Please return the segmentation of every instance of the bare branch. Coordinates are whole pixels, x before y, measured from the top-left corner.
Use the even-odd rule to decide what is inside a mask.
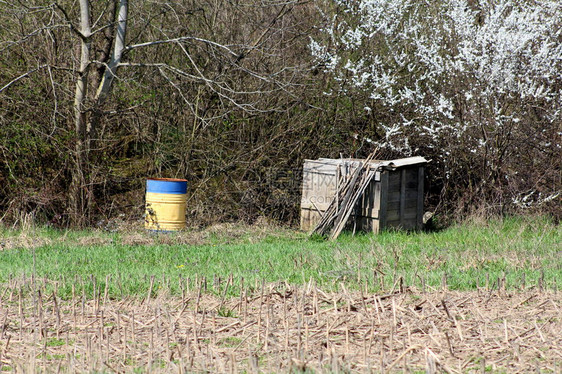
[[[180,37],[171,39],[161,40],[149,42],[141,43],[133,45],[127,46],[124,51],[132,50],[138,48],[161,44],[178,43],[183,41],[192,40],[202,42],[216,47],[222,49],[226,51],[231,55],[237,58],[239,54],[231,50],[228,46],[205,39],[191,36]]]
[[[274,90],[244,91],[237,91],[225,86],[223,86],[221,82],[207,78],[202,75],[194,75],[186,72],[174,66],[164,63],[142,63],[128,62],[124,62],[119,64],[120,67],[152,67],[160,69],[165,69],[170,71],[176,74],[195,81],[208,84],[216,85],[222,90],[226,91],[232,94],[248,95],[255,94],[260,94],[271,93],[275,92]],[[101,63],[98,61],[94,61],[94,63]]]
[[[106,5],[103,10],[99,15],[92,25],[92,28],[95,28],[100,20],[101,20],[106,13],[109,7],[108,4],[115,2],[112,0],[106,0]],[[108,27],[108,25],[104,26],[101,29]],[[110,24],[112,24],[114,20],[111,20]],[[95,31],[99,31],[99,28],[98,30]]]
[[[7,41],[2,43],[2,44],[6,44],[8,45],[4,48],[0,49],[0,53],[1,52],[13,46],[18,45],[23,43],[29,39],[39,34],[44,31],[48,31],[60,28],[65,28],[69,26],[66,24],[54,24],[56,25],[51,25],[39,28],[26,35],[22,38],[18,40],[14,41]]]
[[[8,88],[15,83],[24,78],[39,70],[43,69],[48,66],[48,64],[44,64],[37,67],[15,78],[1,88],[0,89],[0,93]]]
[[[53,115],[52,117],[53,123],[55,126],[56,122],[56,118],[58,111],[58,100],[55,83],[53,78],[51,66],[48,66],[48,71],[52,89],[54,101]]]
[[[189,108],[191,112],[195,117],[196,118],[206,123],[205,119],[201,118],[197,113],[197,112],[193,107],[193,103],[187,99],[180,87],[179,87],[173,82],[171,78],[170,79],[162,69],[165,66],[159,66],[158,69],[162,77],[164,77],[169,84],[175,89],[183,100],[187,105]]]
[[[164,63],[143,63],[127,62],[123,62],[118,65],[121,67],[154,67],[160,69],[165,68],[178,74],[191,79],[198,81],[204,82],[204,78],[199,77],[188,73],[177,68]]]
[[[256,48],[258,44],[262,41],[265,36],[271,29],[277,21],[280,18],[285,14],[284,12],[287,4],[286,2],[281,8],[277,14],[267,27],[262,33],[247,50],[240,53],[236,60],[236,63],[240,62],[241,60],[247,56],[250,52]]]

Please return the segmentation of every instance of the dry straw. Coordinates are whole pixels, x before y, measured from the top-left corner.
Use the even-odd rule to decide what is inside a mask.
[[[559,374],[562,360],[561,293],[543,291],[539,288],[509,293],[502,289],[452,293],[444,286],[442,290],[423,293],[397,288],[393,293],[380,295],[349,291],[342,284],[339,292],[324,292],[311,281],[303,287],[261,282],[248,289],[242,281],[238,297],[226,298],[227,290],[234,282],[229,278],[214,280],[214,296],[205,291],[207,280],[197,279],[193,288],[189,279],[183,279],[182,297],[173,298],[166,294],[148,294],[146,298],[111,300],[98,284],[91,300],[73,290],[71,300],[61,300],[55,292],[46,294],[47,280],[11,279],[0,294],[0,362],[3,369],[18,372],[77,372],[94,371],[131,372],[139,368],[146,372],[297,372],[309,369],[319,373],[337,372],[380,373],[417,371],[459,373],[499,370],[510,372],[550,371]]]

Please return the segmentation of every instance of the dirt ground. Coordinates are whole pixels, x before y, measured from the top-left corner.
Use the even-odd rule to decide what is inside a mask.
[[[143,299],[108,300],[99,289],[98,298],[88,300],[82,295],[75,295],[72,300],[63,301],[39,290],[20,297],[22,286],[15,283],[0,288],[0,365],[3,372],[166,372],[255,373],[262,372],[367,373],[422,372],[475,373],[493,372],[508,373],[562,373],[562,296],[561,292],[537,290],[455,292],[451,291],[413,292],[374,295],[347,291],[344,287],[338,293],[326,293],[312,285],[296,288],[283,284],[257,285],[253,292],[245,290],[239,297],[228,298],[203,292],[199,289],[185,290],[182,296],[169,297],[164,292],[155,297]]]

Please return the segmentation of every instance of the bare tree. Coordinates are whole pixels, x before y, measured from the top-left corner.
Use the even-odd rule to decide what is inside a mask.
[[[0,94],[40,72],[62,71],[59,81],[51,79],[53,89],[64,90],[70,99],[68,84],[73,81],[73,121],[68,121],[74,140],[69,150],[72,154],[71,181],[69,188],[69,203],[73,224],[82,225],[92,205],[93,171],[90,167],[92,153],[97,150],[105,132],[100,128],[105,117],[114,113],[115,106],[111,99],[116,82],[149,71],[150,75],[169,85],[197,122],[204,126],[209,121],[233,111],[245,113],[249,116],[282,110],[263,99],[283,93],[290,97],[296,74],[297,67],[265,64],[264,61],[277,53],[271,46],[271,40],[277,38],[278,22],[302,3],[292,0],[271,5],[251,4],[257,9],[263,9],[264,24],[242,26],[249,32],[233,34],[230,40],[214,40],[206,35],[196,35],[197,28],[186,25],[186,18],[199,23],[198,28],[224,27],[219,23],[228,17],[221,8],[222,1],[197,4],[189,2],[173,2],[157,4],[146,1],[109,0],[95,3],[83,0],[76,3],[60,0],[45,6],[38,2],[1,2],[0,7],[11,11],[16,23],[20,22],[19,38],[3,35],[0,49],[25,48],[25,43],[40,35],[51,35],[53,46],[80,47],[70,55],[59,57],[10,76],[0,76]],[[203,103],[201,95],[192,96],[194,86],[197,92],[207,91],[208,102]],[[224,109],[220,112],[210,110],[213,101]],[[121,75],[121,69],[135,69],[138,73]],[[235,10],[241,14],[245,11],[242,5]],[[98,74],[91,74],[95,68]]]

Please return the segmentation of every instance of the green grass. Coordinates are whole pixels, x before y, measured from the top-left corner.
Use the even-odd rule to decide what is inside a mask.
[[[267,282],[287,281],[292,284],[303,284],[312,280],[326,289],[339,288],[342,281],[349,290],[367,286],[371,291],[390,290],[401,276],[405,285],[421,288],[422,282],[429,287],[439,288],[445,276],[449,289],[468,290],[484,286],[488,277],[490,287],[499,278],[505,277],[506,288],[518,288],[524,275],[527,286],[539,284],[539,278],[545,287],[553,287],[556,280],[562,279],[562,228],[543,218],[529,219],[514,218],[482,224],[468,223],[431,233],[386,232],[379,235],[342,235],[335,243],[288,231],[273,231],[256,239],[251,230],[234,238],[219,234],[208,235],[201,245],[175,243],[173,236],[154,237],[142,232],[134,234],[150,238],[150,244],[128,245],[124,233],[84,232],[61,232],[50,229],[36,229],[31,232],[0,231],[1,240],[26,235],[35,239],[40,244],[33,248],[14,248],[0,252],[0,289],[11,279],[33,277],[41,281],[47,279],[51,288],[56,280],[59,293],[63,297],[70,296],[73,283],[78,292],[92,293],[94,278],[98,289],[105,290],[105,281],[109,278],[108,293],[112,298],[133,295],[146,296],[150,283],[150,277],[154,276],[153,293],[163,289],[174,294],[180,293],[179,280],[205,278],[212,293],[213,278],[221,276],[223,282],[232,274],[234,283],[226,293],[236,294],[242,278],[246,286]],[[222,295],[224,288],[213,291]],[[102,239],[99,244],[89,239]]]
[[[54,347],[66,345],[66,341],[62,339],[55,338],[51,338],[46,341],[45,345],[49,347]]]

